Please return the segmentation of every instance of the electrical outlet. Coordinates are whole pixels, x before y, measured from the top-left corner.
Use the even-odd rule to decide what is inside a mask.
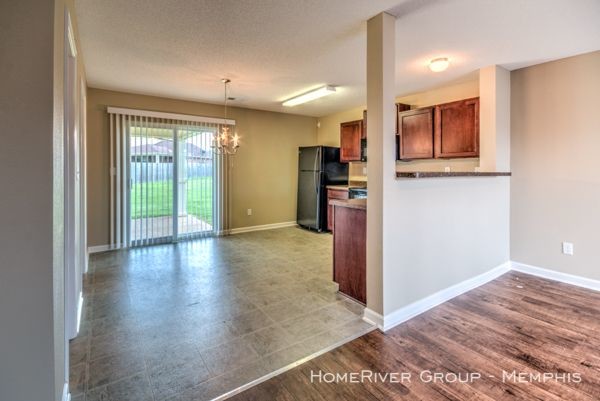
[[[252,215],[252,209],[247,209],[247,215],[250,216]]]
[[[367,167],[363,167],[362,170],[363,175],[367,175]]]
[[[445,172],[447,173],[451,172],[451,170],[450,166],[446,166],[445,168]]]
[[[563,242],[562,245],[562,253],[566,255],[572,255],[574,254],[574,250],[573,243],[565,242]]]

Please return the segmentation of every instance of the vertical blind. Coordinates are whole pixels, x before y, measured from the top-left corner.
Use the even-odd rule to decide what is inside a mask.
[[[229,157],[225,155],[215,155],[211,147],[213,135],[225,125],[234,125],[235,121],[231,120],[109,107],[110,147],[110,245],[112,249],[153,244],[214,235],[223,235],[229,232],[230,201],[229,194]]]

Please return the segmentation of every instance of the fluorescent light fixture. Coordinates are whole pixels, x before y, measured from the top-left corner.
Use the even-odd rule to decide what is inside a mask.
[[[429,67],[431,71],[435,72],[439,72],[443,71],[447,69],[449,65],[449,59],[446,57],[442,57],[440,58],[432,59],[429,64]]]
[[[322,87],[292,98],[287,100],[282,103],[283,106],[290,107],[305,103],[328,95],[332,94],[336,92],[336,88],[330,85],[327,85]]]

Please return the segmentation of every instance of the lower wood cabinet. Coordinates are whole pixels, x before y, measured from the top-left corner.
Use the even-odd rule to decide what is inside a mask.
[[[327,227],[329,231],[333,230],[334,217],[333,208],[329,203],[330,200],[335,199],[348,199],[349,195],[348,190],[338,189],[331,189],[331,188],[327,190]]]
[[[339,284],[339,291],[360,302],[366,305],[366,210],[339,206],[335,206],[334,211],[335,219],[333,244],[334,256],[334,281]]]

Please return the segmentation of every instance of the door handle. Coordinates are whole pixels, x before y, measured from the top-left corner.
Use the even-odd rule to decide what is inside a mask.
[[[320,181],[320,176],[321,172],[320,171],[316,171],[314,174],[315,188],[315,192],[318,193],[321,179]]]

